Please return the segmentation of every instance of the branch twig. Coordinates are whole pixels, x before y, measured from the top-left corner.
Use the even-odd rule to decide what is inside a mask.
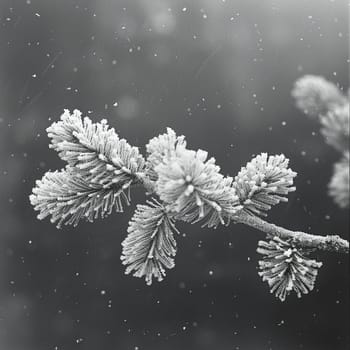
[[[297,246],[304,248],[318,249],[319,250],[349,254],[349,242],[337,235],[328,235],[324,236],[306,233],[305,232],[289,230],[271,223],[265,221],[258,217],[250,215],[240,212],[239,215],[233,218],[235,222],[245,224],[273,236],[277,236],[282,239],[290,241]]]

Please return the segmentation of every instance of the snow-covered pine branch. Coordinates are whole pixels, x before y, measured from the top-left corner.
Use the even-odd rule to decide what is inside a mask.
[[[336,252],[349,253],[349,242],[335,235],[322,236],[284,229],[259,218],[275,205],[287,199],[287,195],[294,190],[293,180],[296,175],[288,166],[288,160],[284,155],[270,156],[264,153],[252,159],[239,173],[235,179],[223,176],[213,157],[208,160],[208,153],[202,150],[195,151],[187,149],[184,136],[179,136],[169,127],[166,133],[150,140],[146,147],[148,157],[146,162],[137,148],[131,146],[124,140],[120,140],[114,130],[109,128],[106,121],[94,124],[87,117],[82,120],[80,111],[69,112],[65,111],[60,120],[47,129],[52,141],[51,145],[68,164],[64,170],[46,173],[42,179],[37,182],[30,199],[35,209],[39,211],[39,220],[51,215],[51,220],[60,226],[64,223],[76,225],[82,217],[88,220],[109,215],[113,209],[121,212],[124,203],[129,204],[129,189],[134,184],[143,185],[148,193],[159,197],[159,201],[154,199],[145,205],[138,205],[135,213],[129,224],[128,234],[123,243],[122,261],[127,271],[137,277],[145,277],[147,284],[151,284],[153,277],[160,282],[164,277],[167,269],[174,267],[174,257],[176,253],[176,242],[174,236],[177,231],[174,225],[175,219],[194,223],[202,220],[203,225],[212,227],[232,221],[253,227],[266,234],[271,241],[259,244],[259,252],[267,256],[261,266],[261,273],[281,300],[293,289],[300,294],[312,289],[319,263],[315,263],[304,256],[305,251],[317,249]],[[266,252],[281,249],[285,251],[284,255]],[[331,186],[329,191],[335,191],[335,187]],[[278,271],[277,276],[273,264]]]

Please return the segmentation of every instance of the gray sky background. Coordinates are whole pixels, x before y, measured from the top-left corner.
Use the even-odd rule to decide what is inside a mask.
[[[283,304],[276,300],[257,274],[257,241],[264,236],[249,228],[233,225],[215,230],[202,229],[199,225],[179,225],[184,237],[179,237],[175,269],[170,271],[165,281],[147,287],[143,280],[125,276],[120,260],[121,244],[136,203],[142,203],[146,198],[140,189],[133,193],[131,207],[104,220],[58,230],[47,220],[39,222],[27,199],[35,182],[49,169],[58,169],[65,166],[49,148],[45,130],[67,108],[77,108],[96,121],[106,117],[119,134],[144,152],[144,145],[168,126],[186,136],[190,147],[205,149],[216,158],[224,174],[235,175],[253,155],[261,152],[284,153],[291,161],[291,168],[298,172],[297,191],[290,196],[290,201],[273,209],[267,219],[283,226],[318,233],[336,233],[344,237],[348,236],[348,214],[334,205],[326,190],[333,166],[340,156],[325,143],[317,125],[296,109],[290,94],[294,81],[304,74],[321,75],[348,90],[348,22],[349,4],[345,1],[237,0],[164,1],[144,0],[127,1],[107,0],[0,0],[0,350],[97,350],[200,350],[264,349],[283,350],[346,350],[349,345],[349,273],[347,257],[317,253],[317,258],[324,262],[313,292],[299,300],[293,295]]]

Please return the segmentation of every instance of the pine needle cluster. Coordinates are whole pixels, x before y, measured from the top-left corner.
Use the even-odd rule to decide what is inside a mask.
[[[126,275],[134,271],[134,277],[144,277],[148,285],[152,284],[152,277],[161,282],[166,274],[166,269],[170,269],[174,267],[174,258],[177,248],[174,233],[179,233],[175,227],[173,218],[159,202],[154,201],[150,201],[145,205],[138,205],[134,215],[130,221],[128,231],[128,237],[122,242],[123,249],[121,259],[126,268]]]
[[[296,189],[293,185],[293,179],[297,174],[288,167],[289,161],[283,154],[274,156],[268,156],[265,152],[253,158],[245,167],[242,167],[235,179],[233,186],[245,211],[253,215],[258,215],[267,216],[266,212],[273,206],[279,203],[288,201],[287,195]]]
[[[160,198],[168,207],[172,211],[176,213],[178,217],[185,221],[193,223],[204,219],[203,225],[210,227],[216,227],[220,223],[224,224],[225,218],[229,218],[241,209],[235,190],[232,186],[233,179],[225,177],[219,173],[220,168],[215,163],[215,159],[211,158],[207,160],[207,152],[201,150],[195,151],[183,149],[175,156],[168,158],[164,158],[163,162],[159,164],[155,167],[158,177],[156,184],[156,191]]]
[[[76,110],[71,114],[66,109],[59,121],[54,123],[47,129],[48,135],[51,139],[51,148],[57,151],[60,157],[67,162],[66,168],[58,172],[47,172],[43,178],[37,182],[32,194],[30,200],[35,209],[40,211],[39,218],[41,219],[51,215],[51,222],[57,222],[58,227],[67,224],[77,225],[81,219],[92,221],[99,216],[103,217],[111,213],[114,209],[118,212],[123,212],[123,204],[128,205],[130,201],[130,186],[140,181],[139,177],[146,169],[145,161],[136,147],[132,147],[124,140],[119,138],[114,129],[109,127],[105,120],[99,123],[94,123],[87,117],[82,119],[80,111]]]
[[[298,249],[292,244],[277,237],[273,237],[268,241],[259,241],[258,244],[257,252],[265,257],[259,261],[260,277],[268,283],[271,292],[282,301],[284,301],[293,289],[299,298],[304,294],[306,294],[313,290],[318,270],[323,264],[312,259],[307,256],[310,252],[306,250]]]

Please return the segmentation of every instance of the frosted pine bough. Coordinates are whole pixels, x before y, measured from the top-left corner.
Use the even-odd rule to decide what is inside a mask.
[[[67,162],[66,169],[56,172],[47,172],[42,180],[37,182],[37,186],[31,197],[31,202],[40,213],[39,218],[43,218],[51,214],[51,222],[58,222],[58,228],[64,223],[77,225],[80,219],[84,218],[91,222],[99,216],[103,217],[111,213],[114,209],[118,212],[123,212],[123,204],[128,205],[130,200],[130,186],[137,181],[137,173],[145,167],[145,161],[136,147],[132,147],[124,140],[119,138],[114,129],[110,129],[105,120],[95,124],[88,118],[82,119],[80,111],[75,110],[72,114],[66,109],[60,121],[52,124],[47,130],[51,142],[50,147],[57,151],[60,157]]]
[[[39,211],[39,220],[48,216],[60,227],[64,224],[77,225],[80,220],[92,221],[99,217],[105,217],[114,211],[123,212],[123,205],[130,205],[130,190],[135,186],[143,185],[151,199],[144,205],[138,205],[134,215],[129,223],[128,234],[123,243],[121,260],[126,267],[126,273],[145,278],[147,284],[151,284],[153,279],[160,281],[165,277],[167,269],[173,268],[176,251],[176,234],[175,222],[179,220],[191,223],[200,222],[203,226],[216,227],[221,224],[240,223],[254,227],[268,235],[269,242],[260,242],[258,252],[266,256],[261,247],[273,246],[271,242],[278,239],[279,254],[264,257],[260,263],[262,277],[269,283],[271,289],[282,301],[293,288],[299,296],[311,290],[314,284],[319,263],[308,264],[303,252],[317,249],[345,253],[349,253],[349,243],[338,236],[321,236],[288,230],[262,220],[259,216],[266,216],[269,209],[282,201],[287,201],[287,195],[294,190],[293,180],[296,175],[288,166],[288,159],[283,155],[269,156],[264,153],[255,157],[234,178],[222,176],[214,158],[208,158],[207,152],[188,150],[184,136],[179,136],[169,127],[166,133],[150,140],[146,147],[147,155],[146,160],[140,153],[138,148],[130,146],[126,140],[119,138],[114,129],[109,127],[105,120],[93,124],[89,118],[82,119],[80,111],[75,110],[72,114],[66,110],[59,120],[47,129],[51,142],[50,147],[56,150],[61,158],[68,163],[64,170],[46,173],[42,179],[37,181],[30,200],[35,209]],[[292,248],[293,261],[284,260],[281,265],[281,255],[287,257]]]
[[[349,96],[350,90],[347,97],[341,92],[337,86],[322,77],[310,75],[306,75],[295,82],[292,94],[296,101],[296,105],[300,109],[307,115],[318,120],[321,125],[321,133],[324,137],[326,142],[336,150],[342,154],[342,160],[335,165],[333,175],[328,186],[329,190],[329,195],[333,197],[335,203],[341,208],[349,208],[349,131],[350,125]]]
[[[67,167],[66,170],[51,172],[47,172],[41,180],[37,181],[37,186],[31,197],[32,204],[35,205],[35,209],[41,211],[37,218],[41,219],[51,215],[51,222],[56,223],[58,228],[64,223],[76,226],[81,219],[85,219],[91,222],[99,216],[103,217],[111,213],[114,209],[119,212],[123,211],[123,201],[128,205],[130,200],[129,193],[125,195],[123,187],[115,187],[105,188],[98,183],[89,182],[82,175]]]

